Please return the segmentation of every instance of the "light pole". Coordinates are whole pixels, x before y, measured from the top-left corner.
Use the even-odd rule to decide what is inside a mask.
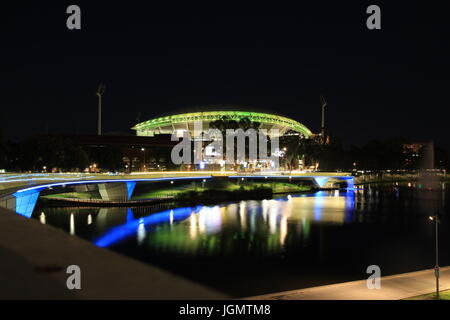
[[[141,148],[141,151],[143,151],[143,170],[145,173],[145,148]]]
[[[100,83],[96,93],[98,97],[98,135],[101,135],[102,133],[102,95],[104,94],[106,87],[103,83]]]
[[[322,144],[326,143],[325,142],[325,110],[327,103],[323,95],[320,95],[321,113],[321,134]]]
[[[435,216],[429,216],[430,220],[434,221],[435,225],[435,257],[436,261],[435,262],[435,266],[434,271],[435,269],[436,287],[436,296],[438,299],[439,295],[439,283],[440,271],[439,264],[438,245],[438,227],[439,219],[438,212],[436,212]]]

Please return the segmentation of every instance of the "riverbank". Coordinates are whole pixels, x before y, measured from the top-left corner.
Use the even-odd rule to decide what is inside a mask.
[[[296,183],[282,182],[247,182],[232,183],[227,180],[219,180],[208,184],[194,185],[189,185],[174,187],[153,188],[146,190],[145,188],[136,194],[129,200],[120,200],[116,201],[106,200],[102,200],[100,195],[97,190],[86,192],[72,192],[42,196],[40,200],[43,204],[50,206],[74,206],[81,205],[121,207],[122,206],[139,206],[163,202],[177,201],[183,203],[210,203],[228,201],[255,200],[269,199],[278,194],[289,194],[311,192],[319,190],[311,186]]]
[[[381,278],[381,289],[368,289],[367,284],[367,280],[354,281],[289,291],[281,292],[245,298],[251,300],[347,300],[397,300],[426,295],[435,290],[435,282],[434,269],[418,271],[394,275]],[[440,290],[444,291],[450,289],[450,266],[441,268],[440,283],[441,283]]]
[[[386,174],[378,175],[374,174],[372,175],[366,175],[356,176],[354,181],[355,185],[371,184],[376,183],[384,183],[407,182],[419,182],[419,174]],[[446,175],[439,175],[437,179],[441,182],[450,182],[450,176]]]
[[[405,300],[450,300],[450,290],[439,291],[439,297],[437,297],[435,292],[423,295],[416,296],[404,299]]]
[[[77,198],[52,197],[40,198],[40,204],[49,207],[77,207],[81,206],[92,207],[134,207],[145,206],[165,202],[170,202],[174,200],[174,197],[169,196],[164,198],[145,199],[139,200],[132,200],[116,201],[96,199],[84,198],[77,199]]]

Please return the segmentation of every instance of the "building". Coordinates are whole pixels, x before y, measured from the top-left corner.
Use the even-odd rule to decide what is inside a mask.
[[[197,121],[201,121],[203,130],[207,131],[211,122],[222,119],[224,117],[237,121],[247,118],[252,122],[256,122],[260,123],[259,129],[265,129],[269,131],[272,129],[278,129],[280,136],[291,130],[298,132],[307,138],[312,137],[313,133],[308,128],[299,122],[289,118],[277,115],[259,112],[241,111],[215,110],[217,111],[210,111],[176,114],[163,117],[160,117],[139,123],[132,128],[136,133],[137,136],[153,136],[161,134],[171,134],[176,131],[178,136],[180,132],[187,131],[193,136],[194,124]]]
[[[269,140],[287,134],[296,134],[304,138],[310,138],[315,135],[303,124],[295,120],[283,116],[267,113],[253,111],[237,110],[230,110],[223,107],[215,107],[213,106],[201,111],[175,114],[152,119],[136,124],[132,129],[136,131],[136,135],[142,137],[155,137],[161,135],[172,135],[174,132],[178,138],[184,137],[185,132],[189,132],[191,139],[198,141],[199,137],[204,137],[198,133],[200,127],[202,133],[207,133],[210,128],[218,129],[218,122],[226,120],[221,123],[222,127],[229,125],[228,129],[243,129],[254,128],[266,132]],[[205,142],[202,146],[202,154],[206,155],[206,159],[198,166],[202,169],[223,170],[257,170],[270,169],[274,167],[274,162],[270,160],[263,160],[237,159],[233,165],[227,165],[225,160],[228,160],[224,154],[223,159],[210,159],[209,156],[213,156],[219,152],[209,147],[207,141],[199,138]],[[277,157],[282,157],[283,150],[276,150]]]

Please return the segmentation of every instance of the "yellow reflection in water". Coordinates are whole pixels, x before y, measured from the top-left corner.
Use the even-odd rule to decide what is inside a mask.
[[[212,255],[218,253],[225,254],[245,250],[267,254],[281,251],[286,244],[287,238],[307,245],[311,223],[330,224],[344,224],[346,212],[354,203],[347,197],[335,192],[319,193],[314,196],[297,196],[284,198],[258,201],[242,201],[238,203],[221,206],[207,207],[197,207],[187,219],[176,224],[163,226],[156,231],[148,234],[149,238],[148,242],[150,246],[187,253],[203,252]]]

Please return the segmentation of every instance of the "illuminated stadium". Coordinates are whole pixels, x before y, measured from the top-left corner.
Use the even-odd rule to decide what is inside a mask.
[[[160,134],[171,134],[177,132],[189,131],[192,136],[194,129],[194,122],[198,121],[202,121],[202,129],[205,131],[209,129],[209,125],[212,121],[221,120],[224,116],[231,120],[239,121],[247,117],[252,122],[256,122],[260,123],[259,129],[266,129],[268,132],[272,129],[277,129],[280,136],[291,130],[297,132],[307,138],[311,137],[313,134],[306,126],[292,119],[282,116],[267,113],[244,111],[219,111],[208,111],[185,113],[177,114],[156,118],[139,123],[132,128],[138,136],[154,136]]]

